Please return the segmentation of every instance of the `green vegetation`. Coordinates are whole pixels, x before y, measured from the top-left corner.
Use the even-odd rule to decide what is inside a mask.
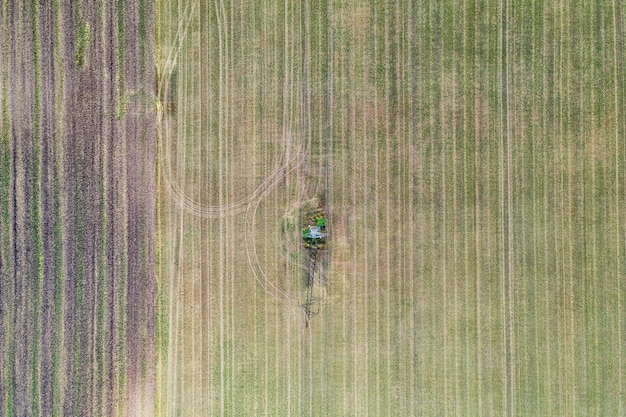
[[[295,229],[295,225],[290,220],[286,220],[281,226],[281,234],[283,234],[288,233],[286,234],[292,233]]]
[[[148,33],[146,25],[146,0],[139,0],[138,11],[139,22],[138,23],[139,47],[139,64],[140,72],[143,74],[146,68],[146,59],[149,57],[146,57],[146,45],[147,37]]]
[[[124,118],[126,114],[128,105],[129,103],[129,99],[127,95],[122,95],[118,97],[117,98],[116,113],[116,117],[119,121],[120,120]]]
[[[108,229],[111,224],[107,210],[108,203],[110,198],[107,193],[107,189],[110,180],[107,171],[104,169],[99,191],[100,203],[98,210],[100,214],[100,227],[99,246],[100,250],[97,261],[96,284],[97,291],[95,296],[96,308],[96,315],[95,322],[96,330],[94,343],[95,345],[95,360],[94,369],[96,382],[95,387],[104,387],[108,381],[107,374],[107,356],[109,353],[107,347],[108,320],[112,312],[107,311],[108,309],[107,301],[109,296],[109,289],[112,284],[108,278],[107,258],[109,251]],[[94,405],[94,417],[102,415],[103,406],[105,402],[106,395],[106,391],[104,388],[100,390],[102,395],[97,395]],[[102,155],[103,166],[106,162],[109,156],[107,152]]]
[[[117,390],[116,394],[119,399],[115,405],[117,415],[122,416],[127,414],[126,409],[126,368],[127,358],[126,353],[127,339],[127,311],[128,307],[127,300],[128,257],[128,251],[123,249],[116,260],[119,269],[118,282],[114,284],[117,290],[115,306],[115,311],[111,312],[116,318],[116,326],[118,349],[117,354],[116,363],[111,365],[115,370],[116,385],[114,385]],[[121,241],[125,241],[128,239],[126,225],[123,225],[121,233]]]
[[[139,253],[128,254],[127,224],[143,220],[139,238],[151,238],[150,223],[128,211],[135,202],[151,210],[146,188],[125,182],[129,170],[139,169],[141,180],[148,184],[141,161],[152,167],[152,160],[146,151],[152,144],[151,121],[146,117],[137,123],[121,124],[114,119],[135,108],[124,88],[125,73],[150,62],[152,17],[148,1],[116,1],[111,8],[99,0],[95,17],[85,2],[53,1],[50,8],[42,9],[39,1],[33,0],[20,4],[2,2],[0,17],[3,37],[0,47],[1,85],[0,96],[0,332],[3,351],[0,357],[0,415],[99,415],[105,409],[116,415],[138,414],[126,408],[126,398],[144,398],[127,384],[129,369],[140,369],[135,376],[144,381],[150,374],[151,344],[142,330],[139,348],[125,343],[127,329],[151,327],[150,301],[141,300],[140,323],[126,324],[129,314],[127,264],[141,258],[143,276],[151,277],[146,261],[152,246],[145,241]],[[141,10],[140,24],[142,33],[125,33],[125,9]],[[133,80],[138,89],[149,92],[153,79]],[[134,364],[128,364],[127,347],[144,356]],[[141,65],[135,55],[138,48],[144,48]],[[140,154],[139,160],[127,161],[128,154]],[[103,67],[112,52],[115,63]],[[113,40],[108,35],[109,22],[113,22]],[[131,138],[140,136],[137,151]],[[93,77],[75,70],[88,68]],[[115,139],[129,137],[122,147]],[[86,109],[103,113],[81,115]],[[74,42],[62,42],[68,33]],[[99,71],[114,77],[96,77]],[[106,312],[110,302],[115,311]],[[106,242],[112,234],[115,242]],[[133,53],[124,52],[129,45]]]
[[[62,190],[61,192],[62,176],[62,129],[61,124],[57,124],[55,131],[54,156],[54,176],[52,188],[54,211],[54,268],[55,274],[54,297],[54,330],[52,364],[52,384],[53,388],[52,397],[53,406],[52,417],[61,417],[63,413],[62,407],[63,401],[62,392],[63,376],[62,372],[63,344],[63,292],[64,272],[63,255],[64,245],[62,232],[63,216],[61,206]],[[62,69],[63,63],[61,49],[62,45],[61,8],[61,0],[53,0],[53,25],[54,29],[53,38],[54,50],[55,88],[55,112],[62,120],[63,98],[63,88],[64,78]]]
[[[82,193],[82,185],[80,181],[76,181],[75,185],[73,205],[76,211],[73,221],[75,225],[75,251],[74,255],[76,260],[74,275],[75,282],[74,286],[75,298],[74,306],[76,317],[82,317],[90,312],[85,311],[84,307],[85,290],[84,292],[85,280],[85,246],[84,205]],[[72,380],[72,398],[84,398],[86,387],[89,381],[85,381],[82,377],[83,367],[83,348],[85,345],[85,339],[89,336],[81,333],[81,320],[75,322],[75,331],[73,345],[70,349],[74,356],[67,358],[71,363],[71,367],[73,371]],[[86,405],[78,401],[74,401],[74,405],[73,415],[80,415],[81,411]],[[77,172],[81,172],[85,165],[83,160],[80,156],[76,164]]]
[[[40,415],[40,389],[41,373],[40,369],[41,357],[41,308],[43,277],[43,250],[42,227],[41,198],[41,107],[42,85],[41,58],[41,46],[39,28],[39,4],[38,0],[31,0],[31,17],[33,44],[33,66],[35,74],[33,105],[32,138],[31,148],[33,155],[33,164],[30,168],[30,182],[27,186],[31,191],[30,212],[30,244],[33,249],[33,258],[28,260],[33,269],[32,274],[31,290],[28,296],[32,297],[31,317],[33,328],[30,333],[31,343],[29,355],[30,375],[31,410],[34,415]]]
[[[3,327],[3,338],[1,342],[4,348],[0,354],[0,383],[4,388],[4,397],[0,405],[1,413],[8,416],[15,414],[15,403],[14,392],[10,387],[14,386],[15,355],[14,318],[14,305],[15,301],[13,296],[14,276],[12,227],[13,223],[11,193],[13,157],[10,137],[11,127],[11,119],[9,103],[9,88],[10,84],[9,71],[4,70],[0,76],[0,109],[1,113],[0,138],[0,262],[2,262],[2,275],[0,279],[2,286],[2,292],[0,296],[0,305],[3,310],[0,323]],[[4,1],[0,6],[2,10],[0,19],[1,31],[6,34],[9,30],[8,3]],[[8,43],[2,42],[0,46],[0,57],[3,67],[10,63],[10,51]]]
[[[60,206],[60,195],[58,183],[55,186],[54,198],[55,204],[55,283],[54,296],[54,329],[53,352],[52,370],[53,390],[53,408],[52,413],[53,417],[58,417],[62,415],[61,377],[62,339],[63,317],[63,283],[64,279],[63,274],[63,243],[61,229],[62,220]]]
[[[124,79],[125,75],[125,41],[126,37],[125,33],[125,0],[116,0],[117,32],[117,66],[116,71],[117,75],[116,80],[117,93],[116,98],[116,110],[117,118],[119,119],[123,118],[126,112],[126,95]]]
[[[9,239],[9,226],[12,222],[10,216],[10,193],[12,156],[10,140],[10,116],[8,102],[9,98],[8,83],[8,71],[4,71],[2,78],[2,89],[0,103],[2,114],[2,123],[0,131],[0,214],[2,221],[2,247],[3,253],[10,248]]]
[[[12,171],[11,164],[12,155],[10,141],[10,120],[7,89],[8,77],[6,73],[2,77],[2,95],[1,99],[2,113],[2,123],[0,139],[0,213],[2,221],[0,233],[1,239],[0,257],[2,261],[3,272],[7,276],[0,277],[3,281],[3,289],[5,293],[0,295],[4,317],[2,324],[6,326],[3,343],[6,348],[1,353],[4,357],[0,362],[4,367],[0,381],[6,387],[12,387],[14,383],[13,377],[15,368],[14,360],[15,344],[13,314],[14,299],[13,294],[13,272],[12,241],[11,237],[13,220],[11,214],[10,188]],[[13,389],[6,389],[4,401],[0,406],[7,416],[15,415],[14,402],[15,402]]]
[[[139,308],[156,301],[156,412],[158,416],[194,415],[424,415],[501,416],[626,415],[624,341],[624,286],[626,85],[623,2],[443,0],[201,2],[162,0],[156,1],[157,83],[169,82],[159,133],[156,300],[141,301]],[[53,1],[53,33],[43,32],[50,16],[33,0],[20,7],[2,1],[0,57],[0,95],[0,261],[2,266],[0,382],[4,396],[0,414],[63,415],[63,404],[74,403],[74,415],[113,409],[112,415],[134,415],[136,403],[152,397],[141,384],[151,376],[149,356],[132,349],[152,348],[147,332],[148,310],[138,310],[139,323],[128,323],[135,280],[149,276],[150,243],[129,244],[129,223],[148,236],[151,220],[130,211],[147,203],[129,179],[149,175],[128,155],[147,154],[152,120],[124,123],[127,114],[138,115],[134,91],[126,91],[125,73],[151,74],[151,3],[145,0],[98,1],[98,17],[88,22],[81,14],[85,3]],[[103,113],[83,122],[103,137],[74,137],[85,99],[101,98]],[[71,65],[112,75],[98,80],[104,93],[84,89],[85,73],[63,73]],[[44,311],[44,261],[54,263],[53,312]],[[40,392],[50,354],[52,358],[52,411],[41,407],[51,394]],[[325,251],[317,253],[309,226],[332,230]],[[74,49],[65,63],[64,18],[73,19]],[[52,234],[54,260],[43,260],[43,242]],[[44,149],[42,129],[54,129],[54,143]],[[138,13],[138,27],[126,27],[127,9]],[[84,319],[95,311],[93,334],[85,334]],[[113,68],[96,68],[109,59],[88,59],[112,52]],[[53,39],[53,58],[42,55],[48,39]],[[50,212],[43,213],[44,195],[51,195]],[[98,223],[96,240],[86,226]],[[53,332],[41,327],[52,316]],[[84,173],[80,181],[67,174]]]
[[[77,26],[76,33],[76,38],[75,42],[76,46],[75,61],[77,66],[82,69],[87,65],[87,54],[90,42],[90,28],[87,22],[79,22]]]

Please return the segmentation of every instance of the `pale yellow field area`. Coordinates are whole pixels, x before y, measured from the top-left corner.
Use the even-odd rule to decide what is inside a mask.
[[[158,184],[157,416],[624,416],[624,201],[625,152],[623,6],[619,0],[596,6],[568,2],[460,0],[432,1],[175,1],[156,1],[157,116],[159,137]],[[327,212],[330,236],[317,264],[313,311],[308,327],[304,312],[308,259],[299,239],[303,210],[321,204]]]

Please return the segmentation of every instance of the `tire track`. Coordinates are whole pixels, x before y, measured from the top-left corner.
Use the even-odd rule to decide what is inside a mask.
[[[513,404],[514,394],[514,355],[512,299],[513,288],[511,260],[511,245],[512,241],[511,220],[512,190],[511,183],[512,169],[510,122],[508,92],[509,86],[508,71],[508,0],[501,0],[501,57],[500,66],[501,72],[500,76],[501,100],[501,126],[502,132],[500,157],[502,166],[501,189],[501,195],[502,201],[501,206],[502,250],[502,303],[504,326],[505,363],[505,378],[504,411],[506,416],[515,416],[515,408]]]
[[[618,86],[621,82],[623,92],[623,85],[624,64],[623,59],[624,43],[624,39],[622,15],[622,4],[621,0],[613,0],[612,5],[613,35],[613,52],[614,60],[613,69],[614,91],[614,107],[616,114],[613,127],[615,131],[614,139],[615,143],[615,207],[616,217],[615,221],[619,230],[621,224],[620,207],[620,177],[619,173],[620,155],[620,133],[619,118],[617,114],[620,107],[620,97]],[[622,317],[623,313],[622,306],[622,280],[620,276],[620,264],[624,261],[619,258],[623,251],[622,246],[625,244],[620,239],[620,234],[618,231],[616,246],[616,257],[615,261],[616,267],[617,295],[616,311],[617,319],[617,366],[618,380],[617,384],[618,396],[618,415],[624,415],[624,396],[620,395],[623,391],[623,370],[624,368],[622,354]],[[621,81],[618,74],[622,74]]]
[[[257,251],[256,238],[256,233],[244,233],[244,239],[247,258],[255,279],[265,291],[278,301],[286,302],[292,311],[298,313],[300,304],[293,299],[293,297],[273,283],[267,276],[261,265]],[[300,157],[280,175],[271,176],[271,181],[260,193],[254,200],[252,204],[248,204],[246,208],[245,221],[245,231],[253,231],[258,207],[263,199],[286,175],[290,173],[298,167],[306,157],[306,152],[302,152]]]
[[[229,185],[219,186],[220,204],[214,205],[204,204],[190,197],[185,190],[185,184],[176,180],[173,146],[186,141],[184,135],[172,136],[174,120],[167,114],[162,102],[158,102],[156,107],[159,172],[164,188],[175,205],[181,208],[181,221],[184,214],[199,218],[219,218],[223,238],[229,238],[232,222],[224,217],[244,213],[245,229],[254,232],[258,207],[282,180],[301,167],[308,154],[308,148],[304,142],[296,143],[288,131],[282,136],[282,152],[274,167],[246,197],[236,201],[225,201],[231,194]],[[230,350],[227,343],[228,335],[233,332],[234,318],[232,311],[235,294],[232,285],[220,281],[220,298],[219,315],[222,319],[217,329],[223,354],[217,364],[217,392],[220,398],[215,405],[223,412],[235,410],[232,406],[233,393],[228,393],[228,386],[234,386],[234,375],[228,371],[234,367],[235,350]],[[186,391],[177,364],[184,346],[180,330],[181,300],[174,286],[180,286],[182,275],[169,284],[174,292],[170,306],[170,337],[168,383],[169,397],[174,399],[167,408],[168,415],[173,415],[178,409],[182,409]],[[288,305],[300,320],[299,303],[269,278],[259,258],[255,233],[246,233],[244,243],[248,263],[258,284],[273,298]],[[167,97],[169,93],[169,81],[178,60],[183,59],[179,54],[184,46],[184,40],[191,28],[197,8],[195,4],[186,3],[175,37],[175,47],[169,53],[157,87],[157,98]],[[218,31],[220,38],[220,97],[226,100],[233,91],[229,86],[228,59],[226,55],[232,47],[228,38],[234,36],[227,31],[228,15],[224,5],[218,0],[211,5],[216,8]],[[224,130],[232,121],[229,109],[220,110],[220,134],[224,136]],[[224,158],[228,154],[230,146],[224,142],[225,138],[220,141],[220,173],[227,169]],[[220,258],[220,277],[230,273],[231,264],[228,259]],[[220,252],[229,253],[228,247],[221,246]],[[227,354],[232,354],[231,359],[226,358]]]
[[[454,284],[452,294],[454,310],[453,316],[454,330],[453,338],[454,350],[453,352],[454,380],[453,388],[455,393],[454,410],[455,415],[461,415],[460,407],[461,388],[459,351],[461,343],[457,326],[459,322],[459,291],[458,248],[459,244],[458,231],[458,221],[452,220],[452,228],[451,232],[452,238],[451,246],[452,252],[452,265],[451,269]],[[457,149],[458,137],[458,126],[457,113],[454,109],[450,115],[451,127],[451,142],[452,150],[451,155],[452,177],[452,213],[459,213],[458,192],[457,188],[458,180],[458,154]],[[457,68],[452,64],[452,83],[450,96],[451,104],[453,108],[457,106]],[[458,27],[458,23],[456,20],[456,15],[452,15],[452,27]],[[456,50],[456,37],[453,37],[451,43],[451,49]],[[454,0],[451,7],[456,8]],[[448,150],[447,154],[451,154]]]
[[[160,173],[168,191],[177,205],[192,215],[204,218],[219,218],[245,212],[245,218],[246,230],[253,230],[257,209],[264,197],[289,174],[303,165],[309,154],[309,149],[304,143],[294,144],[290,132],[284,135],[283,153],[275,167],[247,197],[236,201],[224,204],[212,205],[203,204],[189,197],[181,185],[173,178],[170,127],[170,119],[166,112],[162,102],[158,102],[156,108],[158,149]],[[185,38],[196,8],[195,3],[190,2],[186,5],[183,18],[179,23],[174,42],[177,46],[171,50],[166,60],[157,89],[157,98],[167,97],[169,93],[169,84],[172,73],[178,59],[182,43]],[[256,280],[264,290],[277,300],[286,301],[292,310],[298,305],[289,294],[270,281],[262,267],[257,251],[255,234],[245,233],[245,240],[246,253],[250,267]],[[226,13],[223,6],[216,2],[218,33],[223,34],[223,20]],[[220,68],[225,65],[221,61]],[[220,119],[226,116],[222,115]],[[318,184],[315,189],[319,188]]]
[[[194,200],[188,196],[178,182],[173,179],[171,157],[169,119],[165,112],[163,104],[159,100],[156,111],[157,115],[159,160],[161,169],[161,173],[167,186],[168,190],[179,205],[193,215],[208,218],[222,217],[239,213],[246,211],[249,205],[256,199],[262,196],[277,183],[286,176],[286,172],[295,161],[304,161],[303,154],[304,148],[300,146],[296,148],[294,156],[290,157],[292,145],[291,134],[286,135],[282,159],[266,178],[246,197],[234,202],[218,205],[206,205]],[[184,22],[180,23],[173,43],[179,45],[171,51],[164,65],[163,75],[159,79],[159,84],[157,88],[157,98],[161,99],[168,96],[170,79],[180,51],[182,41],[186,36],[195,8],[195,3],[189,2],[186,8]],[[218,32],[223,33],[221,19],[218,18]],[[215,4],[217,9],[224,9]],[[225,14],[224,10],[220,13]]]
[[[298,165],[304,160],[305,151],[303,144],[295,148],[294,155],[289,158],[289,151],[291,147],[289,134],[285,153],[281,158],[283,162],[278,163],[268,176],[246,197],[235,202],[218,205],[206,205],[194,200],[188,196],[178,182],[173,179],[171,164],[171,152],[164,139],[163,130],[167,131],[168,121],[163,122],[162,114],[157,119],[160,126],[158,135],[159,143],[159,153],[161,172],[167,188],[175,202],[182,208],[193,215],[206,218],[217,218],[240,213],[247,210],[256,200],[260,199]],[[162,108],[156,112],[162,113]]]
[[[306,158],[307,154],[302,144],[296,149],[293,157],[273,170],[255,189],[246,199],[233,203],[216,206],[206,206],[190,199],[176,182],[171,180],[171,164],[164,160],[161,164],[163,174],[163,169],[167,170],[163,178],[179,205],[193,215],[201,217],[223,217],[245,211],[246,215],[246,230],[253,230],[253,226],[256,216],[256,212],[259,205],[266,195],[289,174],[298,168]],[[256,279],[266,291],[272,294],[274,298],[280,299],[276,292],[277,287],[270,283],[260,264],[256,248],[256,235],[245,232],[245,245],[249,263]],[[171,153],[161,151],[160,155],[166,154],[171,158]],[[283,290],[280,295],[289,297]],[[162,168],[165,164],[169,168]],[[162,140],[159,147],[163,146]]]

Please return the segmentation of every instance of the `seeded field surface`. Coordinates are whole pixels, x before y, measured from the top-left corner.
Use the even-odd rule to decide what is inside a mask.
[[[625,226],[624,4],[620,1],[588,2],[524,0],[228,2],[158,1],[156,5],[158,180],[157,415],[404,416],[612,416],[625,414],[624,376]],[[307,326],[303,310],[309,261],[299,239],[303,212],[318,205],[327,210],[330,238],[317,266],[313,314]]]

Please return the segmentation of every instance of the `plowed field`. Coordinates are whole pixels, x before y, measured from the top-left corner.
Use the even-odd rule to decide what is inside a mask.
[[[0,11],[1,123],[0,242],[0,416],[131,416],[152,415],[154,384],[154,320],[155,128],[153,104],[154,67],[151,6],[142,1],[97,2],[84,0],[75,2],[2,1]]]

